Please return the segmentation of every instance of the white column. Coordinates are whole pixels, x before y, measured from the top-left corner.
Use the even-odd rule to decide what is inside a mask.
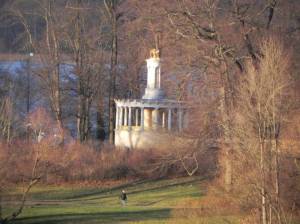
[[[141,118],[140,122],[141,126],[141,130],[144,130],[144,109],[142,106],[141,111]]]
[[[123,126],[123,107],[120,107],[119,110],[119,127],[122,126]]]
[[[160,68],[156,67],[155,70],[155,88],[159,88],[159,70],[158,69]]]
[[[152,122],[152,128],[154,129],[158,129],[159,125],[159,112],[158,108],[154,108],[154,109],[151,114]]]
[[[124,126],[127,126],[128,124],[128,116],[127,107],[124,107],[125,112],[124,115]]]
[[[120,107],[119,112],[119,127],[122,126],[123,126],[123,107]]]
[[[143,118],[144,122],[144,127],[147,128],[152,128],[152,113],[153,109],[151,108],[144,108],[144,120]]]
[[[166,127],[165,122],[166,116],[165,115],[165,111],[163,111],[162,114],[162,128],[165,128]]]
[[[119,121],[119,108],[120,107],[116,106],[116,114],[115,125],[115,129],[118,129]]]
[[[183,131],[182,130],[183,119],[181,118],[183,118],[182,114],[183,116],[183,112],[182,109],[178,109],[178,124],[179,132]]]
[[[128,115],[129,119],[128,123],[130,123],[128,125],[131,130],[132,122],[132,109],[130,106],[128,109],[129,117]]]
[[[160,67],[158,67],[158,88],[161,88],[161,76]]]
[[[168,129],[170,132],[172,124],[172,119],[171,114],[172,112],[170,108],[168,110]]]
[[[139,118],[138,114],[139,114],[138,108],[136,108],[135,111],[135,126],[138,126],[139,122],[138,124],[138,118]]]

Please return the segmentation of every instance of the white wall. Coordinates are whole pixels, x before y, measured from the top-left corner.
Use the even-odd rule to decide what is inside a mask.
[[[127,129],[123,129],[115,130],[115,145],[118,147],[133,149],[143,149],[158,148],[162,149],[176,147],[174,146],[182,145],[191,146],[191,142],[192,140],[179,137],[172,135],[168,132],[156,130],[147,130],[143,131],[139,130],[134,130],[134,127],[131,131]]]

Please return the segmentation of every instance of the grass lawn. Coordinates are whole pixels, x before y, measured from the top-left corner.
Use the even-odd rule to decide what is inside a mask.
[[[117,186],[112,188],[95,188],[87,187],[83,188],[77,187],[52,187],[38,186],[33,189],[24,211],[15,222],[19,224],[34,224],[38,223],[51,224],[74,223],[74,224],[89,223],[132,223],[139,224],[180,223],[184,224],[191,223],[207,224],[220,223],[238,223],[236,217],[220,217],[216,216],[212,217],[203,217],[199,218],[174,216],[176,209],[180,209],[180,202],[184,200],[201,198],[205,189],[200,178],[181,178],[179,179],[154,181],[140,182]],[[128,204],[122,208],[118,198],[122,188],[127,189],[128,195]],[[6,213],[12,208],[6,207],[4,211]]]

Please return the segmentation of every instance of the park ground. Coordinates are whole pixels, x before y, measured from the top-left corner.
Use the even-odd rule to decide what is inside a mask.
[[[96,223],[105,223],[158,224],[167,223],[165,224],[180,223],[184,224],[191,223],[202,224],[227,223],[239,223],[240,215],[229,214],[217,215],[210,214],[204,215],[198,212],[202,209],[197,207],[198,203],[191,203],[194,201],[198,202],[202,200],[206,201],[206,180],[199,177],[191,177],[166,180],[138,181],[134,181],[124,184],[119,184],[109,187],[91,186],[37,186],[33,188],[27,201],[26,208],[14,223],[21,224],[35,224],[39,223],[48,224],[65,224],[72,223],[76,224],[87,223],[91,224]],[[128,193],[128,201],[127,205],[123,207],[118,199],[121,189],[126,189]],[[12,204],[5,208],[5,213],[10,212]],[[18,194],[19,189],[13,194]]]

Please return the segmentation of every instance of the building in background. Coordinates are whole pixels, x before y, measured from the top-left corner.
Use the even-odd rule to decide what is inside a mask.
[[[171,147],[172,143],[180,140],[178,133],[182,132],[183,129],[187,128],[187,107],[185,103],[174,100],[167,99],[163,90],[161,87],[161,71],[159,51],[153,48],[150,52],[150,58],[146,60],[147,64],[147,85],[142,99],[115,99],[116,107],[115,142],[115,146],[124,148],[135,149],[164,148]]]

